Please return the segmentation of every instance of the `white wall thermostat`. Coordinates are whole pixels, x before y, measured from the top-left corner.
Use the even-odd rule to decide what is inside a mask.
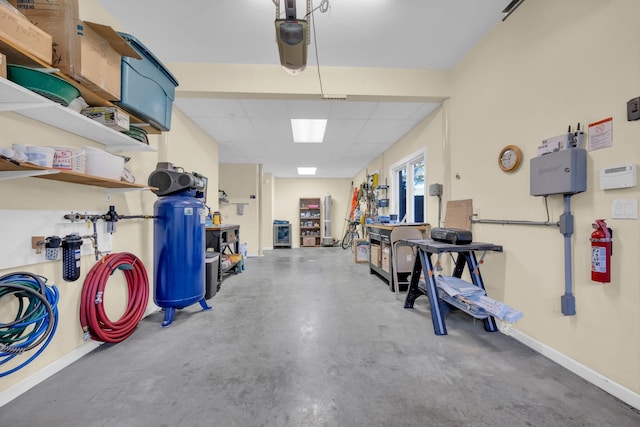
[[[607,168],[600,170],[600,189],[602,190],[635,187],[637,179],[637,164],[627,164]]]

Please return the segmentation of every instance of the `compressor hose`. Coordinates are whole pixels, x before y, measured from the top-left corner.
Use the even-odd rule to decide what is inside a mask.
[[[0,377],[6,376],[22,368],[31,362],[42,353],[51,341],[57,329],[59,292],[55,285],[46,285],[46,278],[25,272],[18,272],[0,276],[0,298],[13,295],[17,300],[17,311],[14,321],[7,323],[0,323],[0,366],[20,355],[35,348],[39,348],[34,354],[21,364],[0,373]]]
[[[81,295],[80,312],[80,322],[86,337],[88,333],[92,339],[109,343],[118,343],[129,337],[134,331],[143,316],[148,303],[149,291],[149,283],[146,270],[141,260],[131,253],[122,252],[110,254],[94,265],[85,279]],[[114,322],[110,320],[104,309],[103,302],[104,291],[109,278],[117,269],[121,270],[125,276],[128,288],[128,298],[127,307],[121,318]]]

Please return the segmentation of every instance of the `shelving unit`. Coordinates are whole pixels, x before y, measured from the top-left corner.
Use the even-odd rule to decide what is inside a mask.
[[[239,242],[239,225],[224,224],[206,227],[206,247],[212,249],[220,254],[220,268],[218,278],[220,284],[224,276],[233,272],[237,273],[241,271],[239,265],[242,260],[233,260],[239,252],[240,247]]]
[[[300,216],[300,247],[313,247],[320,246],[321,234],[321,209],[320,198],[300,198],[299,204]]]
[[[41,96],[6,79],[0,78],[0,111],[10,111],[66,131],[89,139],[105,145],[108,152],[158,151],[154,148],[101,124],[70,109]]]

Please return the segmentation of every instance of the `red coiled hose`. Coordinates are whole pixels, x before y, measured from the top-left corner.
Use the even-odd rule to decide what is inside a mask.
[[[144,314],[148,302],[149,292],[149,283],[146,270],[141,260],[131,253],[124,252],[109,254],[92,268],[85,279],[82,291],[80,309],[80,322],[84,332],[89,333],[92,339],[111,343],[121,342],[131,335]],[[104,291],[107,281],[116,269],[122,270],[128,284],[128,302],[126,310],[117,322],[112,322],[104,311],[103,302]]]

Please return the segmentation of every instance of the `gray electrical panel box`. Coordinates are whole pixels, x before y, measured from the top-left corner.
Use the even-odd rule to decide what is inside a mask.
[[[577,148],[571,148],[550,153],[534,158],[530,159],[530,194],[533,196],[543,196],[557,194],[574,194],[586,191],[587,187],[587,158],[585,149]]]
[[[443,188],[442,184],[436,183],[429,185],[429,195],[432,196],[441,196],[442,194]]]

